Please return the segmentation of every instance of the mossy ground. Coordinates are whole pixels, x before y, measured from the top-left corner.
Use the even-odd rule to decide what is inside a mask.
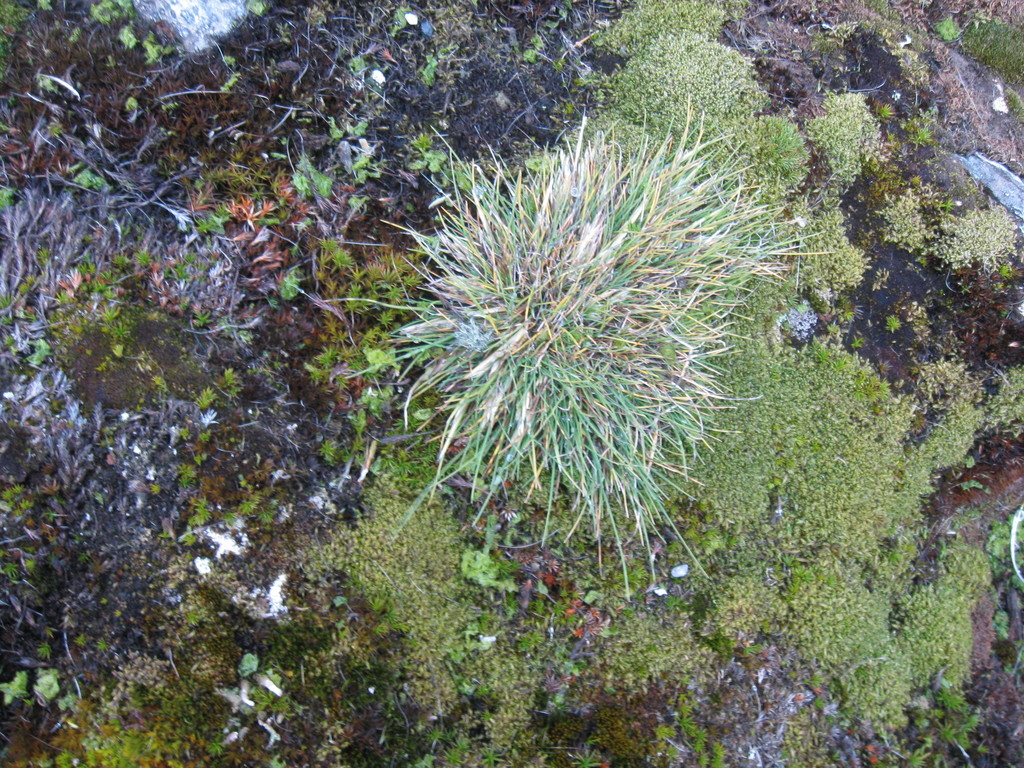
[[[724,766],[752,760],[801,766],[1019,764],[1023,758],[1019,655],[1022,628],[1008,562],[1008,512],[1023,500],[1024,348],[1020,253],[1004,214],[957,169],[953,88],[932,65],[956,46],[1013,81],[1012,29],[986,39],[961,9],[932,8],[967,31],[962,42],[934,39],[917,3],[640,2],[625,14],[607,2],[444,2],[433,8],[322,2],[272,4],[212,53],[189,58],[135,20],[105,25],[71,2],[44,11],[0,1],[0,58],[10,48],[3,84],[0,237],[0,539],[0,664],[7,765]],[[684,543],[666,531],[651,553],[627,541],[628,599],[616,554],[573,527],[576,513],[559,497],[552,508],[512,486],[481,511],[458,480],[428,499],[416,499],[433,478],[432,393],[404,402],[410,373],[397,366],[392,336],[409,315],[392,307],[420,294],[426,262],[388,222],[427,229],[459,171],[448,159],[517,163],[574,130],[587,110],[625,146],[681,134],[691,116],[749,165],[746,177],[804,240],[783,279],[761,284],[734,322],[732,351],[718,360],[725,400],[685,490],[671,505]],[[431,22],[430,35],[404,17],[413,11]]]

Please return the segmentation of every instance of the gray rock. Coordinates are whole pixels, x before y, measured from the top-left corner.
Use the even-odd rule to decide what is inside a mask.
[[[973,153],[968,156],[956,156],[960,162],[974,179],[985,186],[997,200],[1009,209],[1020,221],[1024,221],[1024,181],[1004,166],[978,153]]]
[[[231,31],[247,14],[246,0],[134,0],[135,9],[141,18],[152,23],[163,21],[171,27],[182,46],[189,52],[201,51],[210,46],[215,38]]]
[[[689,570],[688,564],[681,564],[672,568],[671,572],[671,576],[676,579],[687,577]]]

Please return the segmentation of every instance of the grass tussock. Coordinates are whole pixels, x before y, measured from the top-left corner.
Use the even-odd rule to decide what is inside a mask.
[[[672,525],[665,512],[665,494],[685,475],[695,450],[706,438],[709,414],[724,404],[712,360],[727,349],[729,316],[756,278],[773,274],[785,249],[776,236],[777,211],[757,204],[740,180],[740,169],[721,164],[721,149],[693,136],[627,157],[600,136],[560,152],[536,174],[514,175],[500,168],[491,178],[472,172],[467,193],[459,195],[436,236],[415,235],[436,269],[428,286],[437,299],[418,307],[419,320],[403,329],[408,359],[426,367],[411,392],[441,391],[446,419],[440,441],[438,483],[462,474],[484,501],[508,482],[525,481],[531,492],[546,489],[549,505],[562,485],[576,503],[576,524],[589,519],[597,540],[610,531],[619,548],[631,529],[644,544],[660,525]],[[718,154],[713,170],[705,158]]]

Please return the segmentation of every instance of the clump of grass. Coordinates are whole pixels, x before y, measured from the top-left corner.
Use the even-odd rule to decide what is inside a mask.
[[[661,524],[671,526],[664,495],[684,477],[695,450],[706,438],[708,414],[723,404],[712,360],[727,348],[729,314],[746,294],[754,278],[774,274],[786,245],[775,236],[776,210],[753,202],[735,167],[712,171],[704,158],[720,149],[692,136],[626,157],[601,135],[585,145],[582,136],[573,149],[562,150],[532,176],[514,175],[499,167],[491,178],[472,170],[468,193],[459,195],[436,237],[413,233],[436,267],[427,285],[437,299],[418,307],[419,320],[403,328],[407,359],[426,366],[409,397],[434,388],[442,394],[447,418],[440,440],[438,483],[462,474],[484,502],[507,482],[526,482],[530,493],[546,489],[549,509],[563,487],[576,504],[576,523],[588,519],[598,542],[608,530],[620,551],[631,527],[644,545]]]

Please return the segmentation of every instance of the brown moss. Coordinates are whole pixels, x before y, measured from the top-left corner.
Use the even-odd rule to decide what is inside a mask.
[[[210,382],[190,353],[184,331],[171,317],[157,313],[132,310],[98,316],[80,309],[63,319],[64,338],[57,345],[57,359],[72,382],[78,396],[91,406],[96,405],[119,410],[128,410],[154,404],[164,397],[191,398]]]
[[[639,731],[637,718],[624,707],[615,705],[607,705],[598,709],[594,716],[595,728],[594,743],[612,756],[614,765],[620,765],[625,767],[646,765],[652,741]]]

